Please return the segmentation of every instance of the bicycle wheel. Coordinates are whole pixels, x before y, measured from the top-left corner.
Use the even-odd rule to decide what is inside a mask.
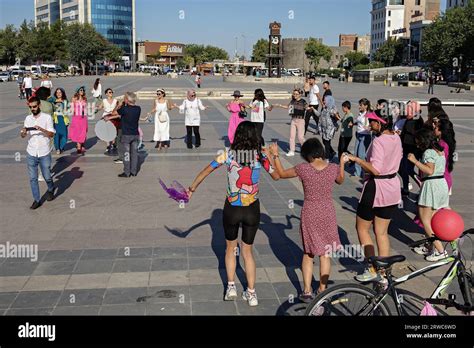
[[[401,306],[403,311],[403,315],[410,316],[420,316],[420,314],[425,305],[426,298],[417,295],[409,291],[397,288],[397,292]],[[390,300],[387,298],[384,300],[385,304],[390,310],[393,313],[397,313],[396,307],[394,302],[390,296]],[[433,307],[440,316],[447,316],[448,314],[440,309],[439,306],[433,305]]]
[[[308,306],[305,313],[306,316],[353,316],[357,315],[364,316],[386,316],[390,315],[390,311],[384,302],[380,302],[376,309],[373,302],[376,292],[369,288],[358,284],[341,284],[336,286],[332,287],[318,295]]]

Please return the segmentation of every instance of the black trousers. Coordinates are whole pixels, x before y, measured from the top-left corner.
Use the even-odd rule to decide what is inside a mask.
[[[318,133],[318,131],[319,117],[312,111],[306,111],[305,116],[305,135],[306,133],[312,116],[316,123],[316,133]],[[319,109],[319,105],[309,105],[312,107],[316,110],[318,110]]]
[[[261,144],[262,146],[265,145],[265,142],[263,137],[263,133],[264,123],[260,122],[256,122],[253,124],[255,124],[257,129],[257,133],[261,140]]]
[[[340,158],[343,152],[344,153],[348,153],[348,147],[351,141],[352,137],[344,137],[340,136],[338,146],[338,157]]]
[[[186,126],[187,134],[187,140],[186,138],[187,146],[188,148],[192,148],[192,134],[194,131],[195,141],[195,145],[196,147],[200,147],[201,143],[201,139],[199,131],[199,126]]]
[[[30,88],[25,88],[25,91],[26,99],[29,99],[32,95],[32,89]]]
[[[326,159],[331,160],[335,153],[336,153],[332,147],[331,144],[331,140],[328,140],[322,139],[324,147],[325,147],[325,155]]]

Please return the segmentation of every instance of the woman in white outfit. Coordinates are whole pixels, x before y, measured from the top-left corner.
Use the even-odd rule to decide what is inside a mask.
[[[152,111],[148,113],[148,117],[151,117],[154,113],[154,123],[155,127],[153,141],[157,142],[155,147],[160,151],[162,147],[167,149],[170,145],[170,121],[168,112],[177,107],[176,103],[172,105],[170,101],[165,99],[166,93],[164,89],[157,89],[157,97],[154,102],[154,107]]]
[[[103,109],[103,113],[102,118],[103,119],[107,116],[109,116],[118,108],[119,104],[118,100],[114,97],[112,88],[107,88],[105,92],[106,97],[99,106],[98,110]],[[105,154],[111,156],[116,155],[117,151],[117,146],[115,140],[110,142],[109,141]],[[120,119],[112,119],[111,121],[116,128],[118,133],[120,127]]]
[[[200,121],[200,110],[205,110],[210,107],[203,106],[202,101],[196,98],[196,92],[193,90],[189,90],[187,93],[187,97],[179,107],[180,113],[185,113],[185,123],[187,131],[187,136],[186,141],[188,150],[193,148],[192,139],[192,134],[194,131],[195,141],[195,147],[199,148],[201,144],[201,140],[199,131]]]

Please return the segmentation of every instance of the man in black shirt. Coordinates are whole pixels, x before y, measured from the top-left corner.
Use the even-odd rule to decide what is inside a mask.
[[[124,172],[117,176],[127,178],[131,176],[136,176],[138,169],[138,151],[139,133],[138,129],[141,110],[140,106],[135,105],[136,101],[136,93],[128,92],[125,94],[123,106],[119,108],[113,116],[119,115],[121,122],[122,135],[121,140],[124,152],[123,156]]]
[[[325,81],[324,83],[323,81],[323,86],[324,92],[322,100],[323,99],[324,102],[326,96],[332,96],[332,92],[330,88],[330,83],[329,81]]]
[[[414,164],[408,160],[408,154],[411,153],[415,154],[416,158],[420,158],[421,154],[419,150],[416,145],[415,138],[416,132],[423,127],[423,120],[420,115],[416,115],[412,112],[407,112],[406,121],[402,129],[401,135],[401,139],[403,150],[403,156],[399,170],[399,173],[402,179],[403,183],[402,196],[408,196],[409,192],[409,177],[415,178]]]

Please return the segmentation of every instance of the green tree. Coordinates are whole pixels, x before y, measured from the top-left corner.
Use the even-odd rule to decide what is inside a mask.
[[[50,28],[50,33],[52,41],[52,49],[54,60],[58,63],[62,60],[67,58],[68,54],[66,43],[66,25],[63,21],[59,20],[54,23]]]
[[[17,57],[21,59],[22,62],[26,64],[32,62],[32,44],[33,38],[34,22],[30,20],[29,24],[25,19],[20,26],[16,40],[16,53]]]
[[[179,58],[176,63],[176,67],[180,70],[184,69],[186,67],[186,63],[183,58]]]
[[[403,41],[396,38],[389,38],[375,53],[375,60],[384,63],[386,67],[399,65],[402,63],[403,55],[404,48]]]
[[[473,62],[474,58],[474,4],[472,1],[465,7],[459,7],[449,10],[436,19],[433,23],[426,28],[423,33],[423,40],[421,49],[421,53],[424,60],[438,64],[442,66],[451,67],[453,58],[463,56],[463,63]]]
[[[194,65],[200,64],[206,62],[210,62],[216,59],[221,59],[225,60],[228,59],[228,53],[224,50],[218,47],[208,45],[208,46],[201,45],[197,44],[190,44],[186,46],[185,57],[191,57],[193,61]]]
[[[310,38],[305,46],[305,56],[309,59],[311,66],[316,70],[318,66],[322,57],[327,61],[331,61],[330,60],[332,56],[332,52],[330,48],[314,38]]]
[[[16,45],[17,31],[13,25],[7,25],[4,29],[0,30],[0,59],[2,63],[11,65],[15,63],[16,55]]]
[[[155,64],[156,64],[156,60],[160,59],[162,57],[160,52],[159,50],[157,51],[153,54],[152,54],[148,56],[152,59],[152,63]]]
[[[352,51],[347,53],[346,53],[340,62],[339,67],[344,67],[344,62],[346,58],[348,63],[349,63],[349,67],[353,67],[359,65],[365,65],[369,63],[369,59],[368,59],[367,55],[361,52]]]
[[[259,39],[254,45],[251,60],[254,62],[265,62],[266,60],[266,56],[268,53],[268,40],[263,39]]]
[[[86,64],[94,64],[99,59],[103,59],[107,50],[108,42],[98,33],[96,31],[92,25],[88,24],[83,24],[75,23],[67,26],[67,48],[69,53],[70,59],[80,64],[84,75],[85,73]]]
[[[187,57],[191,57],[193,60],[194,66],[203,62],[202,57],[204,51],[204,47],[203,45],[193,44],[188,44],[190,45],[186,45],[185,54]]]
[[[107,45],[104,54],[104,59],[109,60],[107,61],[112,61],[116,62],[121,60],[121,58],[124,54],[124,50],[118,46],[114,44],[107,42]]]
[[[229,57],[227,52],[223,49],[215,46],[207,45],[204,49],[204,53],[205,61],[211,62],[214,60],[227,60]]]

